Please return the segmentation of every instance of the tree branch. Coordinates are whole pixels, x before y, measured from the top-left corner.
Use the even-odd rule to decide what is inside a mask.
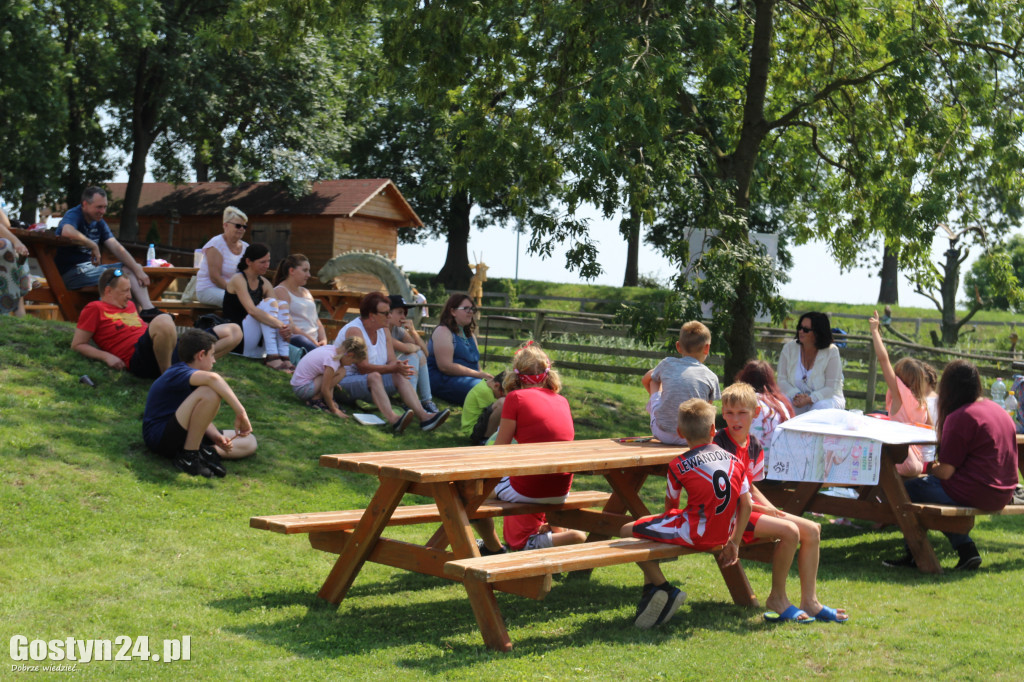
[[[841,78],[831,82],[812,97],[810,101],[798,104],[785,114],[767,124],[769,130],[794,125],[799,115],[809,107],[827,98],[833,93],[840,91],[848,87],[868,83],[898,62],[894,59],[885,63],[879,67],[860,76],[848,78]]]
[[[806,127],[811,129],[812,133],[812,146],[820,158],[827,163],[837,169],[851,174],[853,170],[845,166],[829,157],[820,147],[818,141],[818,126],[808,121],[800,120],[792,123],[791,127]]]

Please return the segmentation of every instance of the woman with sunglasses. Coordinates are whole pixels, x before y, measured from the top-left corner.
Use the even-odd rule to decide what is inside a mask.
[[[433,397],[442,399],[453,404],[462,405],[468,392],[479,382],[489,379],[493,376],[480,370],[479,364],[480,354],[475,333],[476,323],[475,318],[476,308],[467,294],[456,293],[451,295],[444,305],[438,324],[431,336],[428,346],[427,364]]]
[[[822,312],[807,312],[800,317],[797,327],[796,338],[782,346],[778,368],[778,384],[785,396],[789,398],[797,414],[817,409],[845,409],[845,399],[843,393],[843,373],[838,349],[833,342],[833,337],[828,317]]]
[[[223,233],[212,238],[203,246],[204,256],[197,275],[196,290],[196,298],[200,303],[222,307],[227,283],[238,271],[237,267],[242,255],[249,246],[243,239],[248,220],[246,214],[236,207],[230,206],[223,211]]]

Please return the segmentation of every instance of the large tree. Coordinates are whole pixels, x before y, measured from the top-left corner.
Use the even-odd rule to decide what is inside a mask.
[[[793,240],[825,239],[840,265],[851,266],[869,240],[897,246],[902,264],[923,261],[939,220],[973,221],[997,205],[1009,214],[1020,199],[1019,35],[1023,25],[1019,2],[979,2],[960,4],[883,0],[866,6],[854,1],[743,0],[732,3],[677,1],[626,3],[621,2],[496,0],[488,3],[459,2],[425,5],[439,45],[459,44],[486,65],[457,84],[426,69],[419,72],[425,86],[474,94],[478,108],[499,101],[490,113],[540,125],[568,172],[562,180],[569,201],[619,201],[624,183],[647,223],[657,227],[661,215],[668,236],[688,227],[710,228],[717,237],[707,240],[696,290],[715,293],[717,333],[725,339],[727,377],[755,354],[752,322],[757,311],[777,311],[777,270],[747,266],[758,252],[750,246],[750,231],[781,229]],[[689,253],[682,239],[662,237],[658,243],[685,268]],[[534,241],[576,237],[555,221],[533,234]],[[467,44],[457,33],[471,21],[487,26],[486,38]],[[643,151],[643,163],[635,163],[622,149]],[[511,108],[507,94],[512,81],[519,86]]]

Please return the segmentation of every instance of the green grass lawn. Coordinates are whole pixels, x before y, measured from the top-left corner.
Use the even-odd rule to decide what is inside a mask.
[[[411,428],[402,438],[306,409],[294,400],[284,375],[232,356],[218,364],[248,409],[261,445],[255,458],[228,464],[229,476],[219,481],[187,477],[145,451],[139,426],[147,385],[69,351],[72,325],[4,317],[0,321],[0,626],[5,644],[16,634],[34,639],[148,637],[155,653],[165,638],[191,637],[191,660],[168,663],[96,661],[77,665],[77,673],[97,679],[561,679],[721,679],[850,678],[1019,679],[1024,660],[1019,600],[1024,579],[1024,540],[1020,518],[981,518],[974,535],[986,563],[977,573],[932,576],[881,567],[880,560],[903,551],[898,533],[825,524],[819,594],[827,605],[847,607],[853,617],[847,625],[772,626],[762,621],[761,610],[733,606],[710,556],[690,556],[666,565],[667,574],[690,595],[671,625],[652,631],[635,630],[630,621],[639,594],[640,572],[631,565],[597,570],[590,581],[570,577],[539,602],[498,594],[515,647],[510,655],[485,650],[461,586],[368,563],[340,609],[328,608],[314,597],[334,558],[310,548],[306,538],[251,530],[247,520],[254,515],[364,507],[376,486],[371,477],[320,468],[316,460],[322,453],[460,445],[455,422],[430,435]],[[579,438],[642,434],[647,429],[641,387],[565,378]],[[747,573],[758,595],[768,594],[768,567],[748,562]],[[932,535],[941,560],[950,567],[956,560],[942,536]],[[661,483],[653,481],[644,491],[652,509],[660,505]],[[403,528],[389,535],[423,541],[428,529]],[[9,659],[2,677],[12,679],[15,666],[47,663]],[[600,487],[602,481],[582,479],[577,488]],[[78,383],[84,373],[96,380],[96,389]],[[798,594],[794,571],[790,595]]]

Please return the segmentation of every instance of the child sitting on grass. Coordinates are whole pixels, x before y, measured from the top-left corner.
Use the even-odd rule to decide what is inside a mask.
[[[152,385],[148,393],[142,424],[144,441],[151,450],[170,459],[177,468],[191,475],[224,477],[226,473],[221,458],[238,459],[254,454],[257,444],[246,411],[226,381],[212,370],[215,363],[214,347],[216,338],[203,330],[189,329],[183,333],[177,344],[177,353],[181,361],[170,366]],[[212,424],[222,402],[226,402],[235,413],[234,431],[220,432]]]
[[[340,346],[328,345],[319,346],[302,357],[290,381],[296,396],[310,406],[327,411],[341,418],[347,419],[348,415],[337,406],[334,399],[334,389],[346,374],[345,366],[367,359],[365,340],[358,337],[344,339]]]
[[[843,623],[848,619],[845,610],[823,606],[816,596],[816,582],[819,559],[820,525],[800,516],[789,514],[775,508],[753,483],[764,479],[764,459],[760,443],[750,432],[752,422],[760,410],[757,395],[751,385],[737,381],[722,392],[722,414],[727,426],[713,437],[715,444],[734,455],[744,464],[753,499],[753,507],[742,539],[747,544],[756,539],[777,539],[772,562],[772,584],[771,591],[765,603],[770,610],[764,617],[770,621],[794,621],[805,625],[816,620]],[[801,600],[799,609],[790,602],[786,590],[786,580],[799,544],[798,569],[801,586]]]
[[[468,393],[463,406],[461,428],[463,435],[467,436],[473,445],[484,445],[492,435],[496,433],[500,424],[505,392],[503,385],[505,373],[501,372],[489,379],[477,383]]]
[[[704,551],[724,545],[718,557],[719,565],[728,566],[738,562],[738,547],[749,516],[751,505],[745,468],[737,458],[712,443],[715,433],[715,407],[703,399],[693,398],[678,406],[678,432],[690,445],[690,449],[669,463],[664,514],[644,517],[622,527],[619,534],[624,537],[636,537],[685,546]],[[634,620],[635,627],[646,629],[668,622],[685,600],[687,594],[667,582],[657,561],[638,562],[646,580]],[[685,509],[680,509],[681,495],[685,489],[687,499]]]
[[[509,444],[514,439],[520,444],[574,440],[574,425],[568,402],[560,393],[561,383],[559,375],[551,366],[551,361],[540,347],[531,341],[516,352],[511,372],[505,373],[504,388],[507,394],[502,407],[500,424],[495,441],[496,445]],[[504,538],[510,549],[534,549],[580,543],[587,538],[583,532],[552,527],[547,524],[545,513],[509,516],[504,519],[503,530]],[[568,473],[504,477],[495,488],[495,496],[502,501],[528,503],[559,504],[565,501],[571,487],[573,475]],[[492,519],[481,519],[473,523],[482,539],[480,549],[482,556],[506,551],[497,537]]]
[[[720,397],[719,381],[716,375],[702,363],[710,353],[711,331],[700,321],[689,321],[681,327],[676,349],[682,358],[667,357],[644,375],[642,382],[650,397],[646,410],[651,416],[650,423],[652,434],[663,443],[685,445],[678,435],[676,424],[678,406],[688,399],[699,398],[712,402]]]

